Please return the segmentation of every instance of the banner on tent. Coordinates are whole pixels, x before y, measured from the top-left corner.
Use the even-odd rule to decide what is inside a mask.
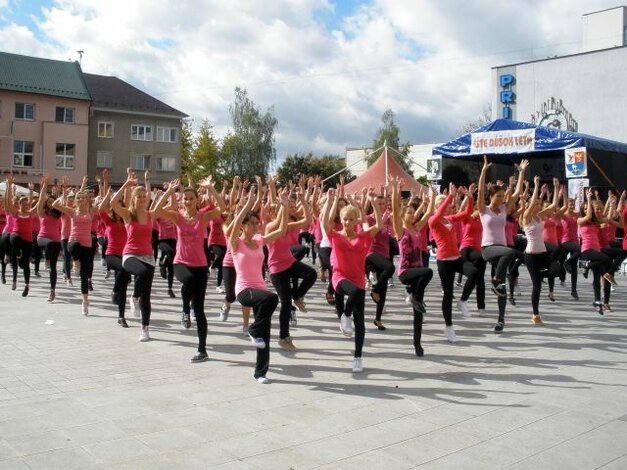
[[[585,147],[577,147],[579,148],[565,149],[565,168],[566,178],[579,178],[587,176],[587,152]]]
[[[479,132],[471,134],[471,145],[470,150],[471,154],[494,154],[523,153],[535,151],[535,128],[529,129],[505,130],[501,131]]]

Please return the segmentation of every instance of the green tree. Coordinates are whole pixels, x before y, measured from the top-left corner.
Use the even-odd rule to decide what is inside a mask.
[[[300,174],[310,177],[319,175],[324,179],[332,175],[345,168],[345,162],[337,155],[326,154],[321,157],[314,156],[312,152],[289,155],[285,158],[282,164],[277,170],[277,177],[280,183],[284,183],[288,181],[297,182]],[[339,181],[339,173],[325,182],[325,187],[335,186]],[[348,170],[343,172],[346,183],[351,181],[355,178]]]
[[[372,145],[373,150],[380,149],[386,142],[388,147],[397,151],[388,151],[388,155],[393,157],[403,169],[413,176],[408,156],[410,147],[410,143],[400,144],[400,130],[394,120],[394,114],[392,110],[388,109],[383,114],[381,118],[382,126],[377,132],[375,139]],[[380,155],[380,152],[376,152],[368,157],[367,162],[368,166],[372,165]]]
[[[220,150],[219,143],[213,133],[213,127],[206,118],[202,123],[194,142],[191,160],[192,164],[184,175],[191,177],[193,183],[197,183],[202,178],[210,174],[215,174],[219,172],[220,156]]]
[[[192,131],[192,127],[193,119],[183,119],[180,136],[181,168],[181,175],[189,174],[190,170],[194,167],[193,159],[194,139]]]
[[[229,107],[234,129],[223,139],[222,152],[222,168],[225,177],[232,177],[238,175],[244,179],[252,178],[256,175],[266,175],[276,159],[275,140],[275,129],[278,123],[274,115],[273,107],[268,108],[264,114],[249,97],[246,90],[236,87],[234,104]]]

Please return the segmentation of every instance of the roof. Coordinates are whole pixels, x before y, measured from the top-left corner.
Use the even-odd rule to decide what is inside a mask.
[[[168,116],[183,118],[188,116],[186,114],[168,105],[122,80],[116,77],[84,73],[83,76],[88,89],[93,101],[93,106],[106,108],[123,111],[142,113],[160,114]]]
[[[554,128],[539,126],[524,122],[506,119],[498,119],[481,127],[470,133],[465,134],[449,142],[433,147],[432,154],[476,160],[482,159],[482,154],[471,154],[471,147],[472,133],[505,131],[525,129],[535,129],[535,145],[533,153],[563,150],[569,148],[586,147],[586,148],[618,153],[627,154],[627,144],[585,134],[566,131]]]
[[[83,80],[80,66],[77,62],[61,61],[0,52],[0,89],[21,92],[84,100],[90,100],[90,94]]]
[[[377,188],[387,183],[386,178],[386,165],[388,178],[400,178],[403,183],[403,191],[418,191],[422,186],[398,164],[394,158],[385,149],[374,163],[360,176],[351,182],[345,185],[345,193],[350,194],[350,193],[359,192],[364,188],[372,187]]]
[[[603,49],[599,49],[564,55],[530,60],[521,62],[495,66],[491,67],[492,70],[503,68],[530,64],[548,61],[564,59],[579,56],[594,54],[603,53],[615,50],[623,49],[627,49],[627,45],[622,45],[620,46],[616,46]]]

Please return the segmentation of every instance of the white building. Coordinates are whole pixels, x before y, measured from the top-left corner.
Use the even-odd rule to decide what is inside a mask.
[[[502,117],[589,134],[627,143],[627,121],[624,117],[627,101],[625,86],[627,79],[627,7],[621,6],[583,15],[583,37],[581,53],[494,67],[492,73],[493,96],[492,101],[493,119]]]

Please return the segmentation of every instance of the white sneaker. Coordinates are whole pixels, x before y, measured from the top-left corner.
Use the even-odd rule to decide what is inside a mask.
[[[83,301],[82,304],[82,313],[84,316],[88,316],[89,314],[88,308],[89,304],[89,302],[87,301]]]
[[[471,312],[470,312],[466,301],[459,300],[458,302],[457,300],[457,307],[461,312],[462,316],[467,318],[471,317]]]
[[[149,331],[149,327],[147,326],[142,326],[142,329],[139,340],[141,342],[146,342],[150,340]]]
[[[404,301],[407,305],[411,305],[412,304],[411,299],[412,299],[411,294],[407,294],[405,297]]]
[[[221,308],[220,314],[219,318],[221,322],[224,322],[228,320],[228,318],[230,310],[230,306],[226,306],[224,304]]]
[[[249,326],[242,326],[242,331],[245,336],[249,335]]]
[[[478,315],[482,317],[484,316],[486,312],[485,309],[478,309]]]
[[[253,337],[249,332],[249,337],[252,343],[256,348],[260,349],[264,349],[266,346],[266,344],[263,338],[259,338]]]
[[[351,324],[351,318],[347,317],[344,313],[340,318],[340,329],[343,334],[348,337],[352,336],[354,330]]]
[[[370,272],[370,273],[368,276],[369,281],[372,286],[376,285],[378,281],[376,274],[374,272]]]
[[[456,334],[453,328],[453,326],[446,326],[444,332],[448,341],[451,343],[456,343],[457,339]]]
[[[363,362],[361,357],[357,358],[354,358],[353,361],[352,372],[356,373],[363,372]]]
[[[264,376],[263,376],[256,378],[256,381],[260,384],[268,384],[270,382],[268,378]]]
[[[131,297],[130,302],[130,310],[132,314],[136,317],[140,317],[141,312],[140,311],[139,303],[139,299],[134,297]]]
[[[217,286],[216,289],[216,293],[221,294],[225,293],[225,291],[223,287],[221,286]]]
[[[393,280],[391,279],[389,279],[388,284],[388,288],[393,288],[394,286]]]

